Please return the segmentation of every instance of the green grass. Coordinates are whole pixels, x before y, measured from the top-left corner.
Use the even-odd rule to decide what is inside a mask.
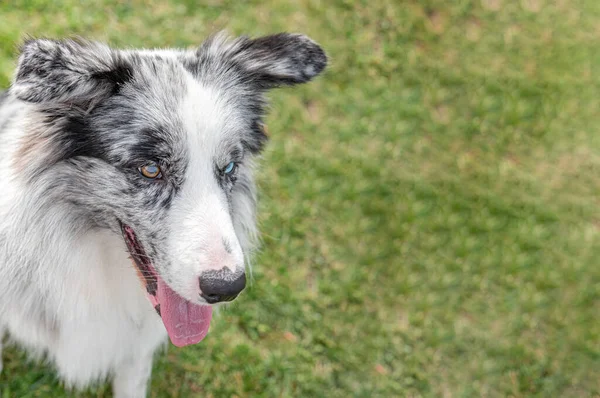
[[[202,7],[192,0],[175,5],[148,1],[69,1],[60,7],[47,0],[2,2],[0,6],[0,86],[7,86],[13,72],[16,46],[27,35],[61,36],[79,34],[124,46],[194,46],[215,29],[258,35],[283,30],[305,32],[323,44],[332,59],[326,75],[307,87],[274,93],[269,128],[273,138],[262,162],[260,215],[264,243],[254,269],[254,283],[237,303],[218,317],[207,339],[193,348],[171,349],[157,360],[151,385],[152,397],[302,396],[343,397],[407,396],[454,397],[502,396],[587,397],[600,395],[600,101],[600,2],[593,0],[322,1],[316,0],[249,2],[212,0]],[[4,353],[5,371],[0,377],[0,397],[67,396],[49,367],[34,364],[15,348]],[[100,385],[85,396],[108,396],[108,388]]]

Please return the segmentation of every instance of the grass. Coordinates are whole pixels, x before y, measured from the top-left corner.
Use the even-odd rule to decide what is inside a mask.
[[[329,1],[211,1],[201,8],[193,1],[174,3],[146,1],[68,1],[59,7],[54,1],[8,1],[0,4],[0,86],[7,86],[14,68],[15,48],[25,35],[61,36],[79,34],[124,46],[194,46],[215,29],[258,35],[282,30],[307,32],[327,49],[333,62],[325,76],[307,87],[274,93],[269,125],[272,139],[261,170],[261,221],[264,243],[256,262],[253,285],[237,303],[219,316],[206,340],[193,348],[170,349],[155,362],[151,390],[152,397],[299,396],[355,397],[396,396],[498,396],[591,397],[600,395],[600,202],[600,1],[586,0]],[[4,353],[5,371],[0,377],[0,397],[67,396],[49,367],[34,364],[15,348]],[[108,396],[106,385],[87,391],[84,396]]]

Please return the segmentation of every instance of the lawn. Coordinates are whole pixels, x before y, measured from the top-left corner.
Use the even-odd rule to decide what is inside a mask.
[[[172,346],[155,361],[151,397],[388,397],[397,396],[460,397],[499,396],[588,397],[600,395],[600,2],[596,0],[495,0],[249,1],[172,2],[132,1],[50,1],[1,1],[0,6],[0,88],[9,86],[18,44],[26,35],[58,37],[75,34],[105,40],[117,46],[195,46],[209,33],[225,28],[234,34],[265,34],[282,30],[305,32],[322,44],[332,58],[328,72],[311,85],[273,93],[269,129],[272,139],[262,162],[260,215],[263,244],[254,266],[252,287],[214,322],[208,337],[199,345],[178,350]],[[5,369],[0,378],[0,397],[69,397],[49,367],[31,361],[13,347],[4,353]],[[109,396],[109,388],[101,384],[82,396]]]

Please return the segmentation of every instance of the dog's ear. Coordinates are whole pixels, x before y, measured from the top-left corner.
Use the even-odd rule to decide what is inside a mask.
[[[307,82],[323,71],[327,64],[327,57],[323,49],[316,43],[306,36],[300,34],[281,33],[254,39],[242,37],[228,44],[223,33],[210,39],[201,46],[197,53],[200,59],[213,58],[221,58],[214,61],[233,64],[235,68],[240,68],[242,73],[242,80],[259,88],[267,89],[280,86],[298,84]]]
[[[63,40],[35,39],[26,41],[22,46],[15,77],[11,90],[20,100],[36,103],[48,103],[52,102],[67,103],[85,102],[109,95],[133,77],[133,68],[121,55],[102,44],[71,39]]]

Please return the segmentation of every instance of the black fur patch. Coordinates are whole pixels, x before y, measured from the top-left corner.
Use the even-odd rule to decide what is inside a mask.
[[[134,71],[132,66],[127,63],[120,61],[115,67],[115,68],[108,71],[97,72],[92,75],[96,79],[105,80],[110,82],[114,87],[112,91],[113,95],[118,93],[122,86],[129,82],[133,79]]]
[[[62,159],[66,159],[80,156],[96,158],[106,160],[107,154],[100,141],[98,136],[91,131],[84,116],[77,115],[73,115],[66,118],[65,126],[57,137],[60,142],[59,147],[62,152]],[[53,117],[49,115],[49,120]]]
[[[268,136],[266,135],[265,130],[264,123],[260,119],[256,119],[258,120],[253,121],[251,126],[252,140],[245,140],[243,143],[246,149],[255,154],[256,154],[262,151],[268,140]]]
[[[132,162],[146,161],[150,160],[158,162],[171,156],[171,143],[167,138],[169,135],[167,129],[163,127],[156,127],[152,128],[146,128],[136,133],[136,143],[128,147]],[[136,163],[131,164],[135,165]]]

